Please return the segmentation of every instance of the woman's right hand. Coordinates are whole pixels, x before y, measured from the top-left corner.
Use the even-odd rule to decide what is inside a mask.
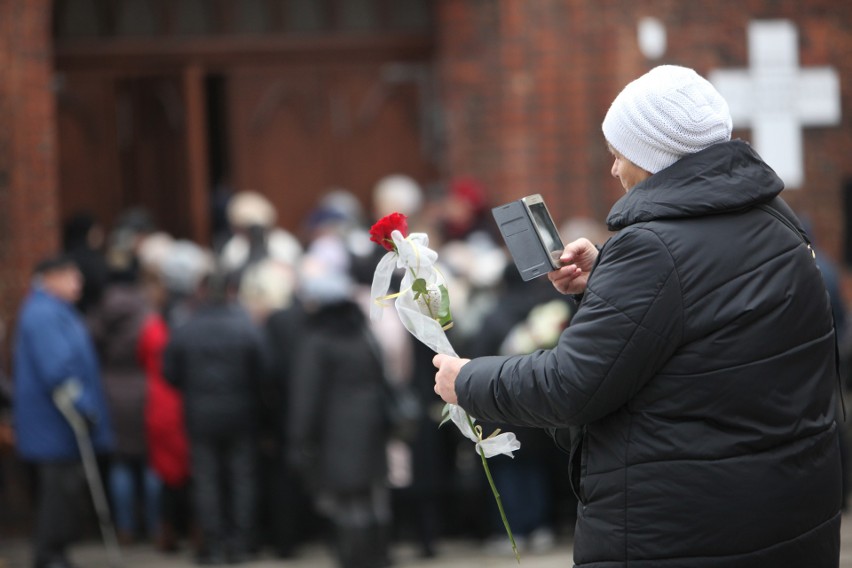
[[[564,294],[580,294],[585,291],[590,272],[595,263],[599,252],[596,246],[586,238],[580,238],[566,245],[560,257],[561,267],[549,273],[548,277],[555,289]]]

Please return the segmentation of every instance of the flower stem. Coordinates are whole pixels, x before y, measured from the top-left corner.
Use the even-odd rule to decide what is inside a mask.
[[[483,466],[484,471],[493,494],[504,526],[512,546],[516,560],[520,565],[520,557],[518,549],[504,509],[500,495],[497,489],[490,471],[483,449],[480,445],[478,449]],[[465,416],[473,431],[477,433],[477,437],[482,441],[481,429],[474,428],[473,422],[468,414],[465,411]]]

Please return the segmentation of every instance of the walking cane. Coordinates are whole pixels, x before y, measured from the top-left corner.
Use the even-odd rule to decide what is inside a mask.
[[[98,519],[102,536],[108,557],[110,568],[121,568],[123,564],[122,558],[116,535],[115,529],[112,523],[109,509],[93,446],[85,420],[74,405],[74,401],[79,397],[82,389],[79,382],[75,379],[69,379],[53,390],[53,397],[54,403],[69,423],[74,433],[80,452],[86,477]]]

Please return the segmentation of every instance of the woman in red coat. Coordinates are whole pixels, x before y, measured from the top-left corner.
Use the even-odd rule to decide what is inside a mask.
[[[175,538],[175,519],[181,509],[180,503],[186,499],[186,489],[189,476],[189,449],[184,425],[183,404],[180,394],[162,375],[162,352],[168,340],[168,328],[161,314],[154,313],[145,321],[139,340],[139,356],[147,376],[147,404],[145,410],[145,426],[151,466],[163,482],[163,518],[160,545],[164,550],[172,550],[176,547]]]

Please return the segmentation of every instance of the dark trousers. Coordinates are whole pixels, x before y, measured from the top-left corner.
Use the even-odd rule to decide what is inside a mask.
[[[382,484],[378,484],[371,489],[353,493],[324,493],[318,496],[316,507],[332,521],[334,532],[334,543],[340,568],[382,568],[392,565],[389,556],[391,512],[389,491]]]
[[[192,436],[190,441],[193,478],[193,496],[196,518],[201,529],[205,550],[216,553],[223,552],[248,553],[254,545],[254,519],[256,508],[256,483],[255,446],[253,436],[249,433],[230,433],[217,436]]]
[[[526,460],[510,461],[506,459],[494,460],[490,466],[495,484],[501,496],[505,511],[514,533],[518,536],[527,536],[538,528],[550,525],[551,519],[549,508],[552,499],[551,490],[544,463],[534,458],[527,458]],[[494,499],[489,499],[492,533],[501,534],[506,531]]]
[[[311,502],[301,478],[284,459],[284,449],[278,445],[273,453],[270,449],[259,460],[259,481],[260,493],[258,501],[258,518],[262,533],[263,543],[271,546],[279,557],[285,558],[293,555],[300,540],[312,536],[317,529],[317,519],[314,515]]]
[[[40,463],[35,466],[38,481],[34,548],[35,566],[39,566],[54,562],[66,560],[66,548],[79,538],[89,512],[87,485],[82,463],[78,462],[56,462],[54,463]]]
[[[181,485],[175,486],[163,485],[160,507],[161,511],[161,521],[164,527],[168,532],[167,538],[175,540],[180,537],[189,535],[193,519],[193,513],[191,505],[190,482],[185,482]],[[176,546],[174,542],[165,543],[167,549]]]

